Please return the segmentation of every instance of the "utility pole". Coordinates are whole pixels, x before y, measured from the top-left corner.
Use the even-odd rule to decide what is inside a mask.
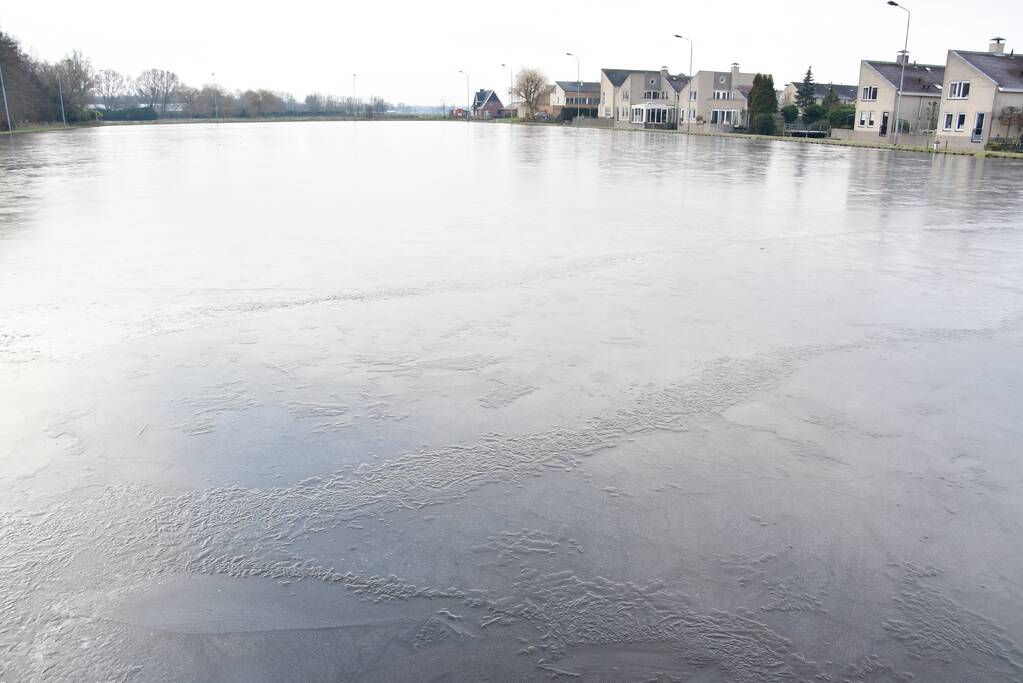
[[[10,114],[4,80],[3,75],[2,64],[0,64],[0,92],[2,92],[5,113],[7,124],[8,132],[13,134],[14,128],[13,121]]]
[[[357,114],[356,93],[356,80],[357,74],[353,72],[352,77],[352,113],[354,118]]]
[[[688,91],[686,107],[686,111],[687,133],[691,132],[692,105],[689,103],[693,101],[692,95],[693,91],[693,41],[686,37],[676,33],[674,37],[688,41],[690,46],[689,77]]]
[[[577,106],[576,119],[578,119],[580,114],[580,102],[579,104],[582,81],[581,83],[580,70],[580,58],[572,53],[566,53],[567,56],[570,56],[575,58],[577,62],[577,83],[576,102]],[[577,123],[574,120],[573,123]]]
[[[907,15],[905,39],[904,48],[901,54],[901,69],[899,89],[897,95],[895,117],[895,130],[893,144],[897,146],[899,139],[901,124],[900,114],[906,64],[908,60],[908,38],[910,25],[911,13],[909,9],[892,0],[888,0],[887,4],[906,11]]]

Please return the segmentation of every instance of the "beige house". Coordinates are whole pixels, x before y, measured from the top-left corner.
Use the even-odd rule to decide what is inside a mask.
[[[856,85],[821,83],[814,83],[814,100],[818,105],[822,105],[827,96],[830,89],[834,88],[839,103],[843,105],[855,105],[858,89]],[[796,103],[796,97],[802,81],[788,83],[779,96],[779,108]]]
[[[945,85],[941,100],[937,141],[948,147],[982,149],[991,137],[1019,137],[1022,132],[1017,118],[1012,116],[1014,107],[1018,111],[1023,110],[1023,55],[1004,54],[1004,38],[993,38],[987,52],[949,50],[945,70]]]
[[[538,98],[535,115],[553,117],[555,113],[552,103],[552,97],[555,89],[555,85],[547,85],[541,92]],[[518,101],[512,104],[512,108],[518,118],[528,118],[530,115],[528,104],[523,101]]]
[[[857,108],[852,138],[865,141],[881,139],[892,143],[894,137],[896,104],[902,66],[901,62],[889,62],[862,60],[860,69]],[[937,125],[945,67],[941,65],[915,64],[907,61],[899,117],[904,121],[902,134],[919,135],[932,135]]]
[[[568,120],[577,116],[597,118],[601,90],[599,82],[556,81],[553,90],[550,95],[550,103],[554,116],[561,115]]]
[[[699,71],[685,86],[680,94],[683,105],[678,124],[690,126],[695,130],[710,132],[719,132],[748,126],[748,98],[756,74],[741,72],[737,63],[733,63],[729,72]]]
[[[666,66],[657,71],[649,71],[614,69],[602,69],[601,73],[598,117],[606,120],[610,119],[616,127],[654,128],[676,128],[681,91],[688,80],[687,76],[670,74]]]

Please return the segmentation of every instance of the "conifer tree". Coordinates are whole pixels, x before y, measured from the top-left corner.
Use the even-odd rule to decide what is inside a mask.
[[[808,68],[801,85],[797,86],[796,98],[796,104],[804,111],[806,107],[815,102],[815,85],[811,67]]]

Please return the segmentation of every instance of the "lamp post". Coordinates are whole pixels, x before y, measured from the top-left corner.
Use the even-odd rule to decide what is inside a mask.
[[[10,115],[7,96],[3,76],[2,65],[0,65],[0,92],[2,92],[3,101],[7,125],[8,132],[13,134],[14,128],[13,122]]]
[[[352,77],[352,115],[354,119],[357,115],[356,92],[356,82],[357,74],[353,72]]]
[[[512,116],[511,109],[511,105],[513,97],[514,86],[513,85],[513,71],[512,67],[506,64],[501,64],[501,66],[509,70],[509,122],[511,122]]]
[[[211,73],[213,84],[214,112],[215,116],[215,121],[219,124],[219,115],[218,92],[216,82],[215,72]]]
[[[577,106],[576,119],[578,119],[580,114],[580,106],[579,102],[580,98],[579,96],[581,89],[580,65],[580,61],[578,56],[570,52],[565,55],[576,58],[577,64],[577,89],[576,96]],[[573,123],[577,123],[574,120]]]
[[[907,14],[904,48],[901,54],[901,70],[899,88],[897,95],[895,118],[895,130],[893,144],[897,146],[899,138],[901,126],[900,112],[906,64],[908,60],[908,41],[911,13],[909,9],[892,0],[888,0],[887,4],[894,7],[904,10]]]
[[[58,66],[57,77],[58,89],[60,101],[62,117],[64,127],[67,127],[67,125],[62,88],[61,80]]]
[[[691,39],[676,33],[674,37],[688,41],[690,46],[689,77],[689,84],[686,107],[686,111],[687,133],[691,132],[691,105],[693,89],[693,42]]]
[[[467,123],[471,122],[470,121],[471,115],[471,103],[470,89],[469,74],[462,70],[458,71],[465,76],[466,82],[467,101],[466,116]]]

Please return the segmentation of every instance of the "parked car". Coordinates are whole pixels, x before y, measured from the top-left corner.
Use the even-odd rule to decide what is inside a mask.
[[[533,117],[535,121],[547,121],[550,119],[550,115],[546,112],[536,112]]]

